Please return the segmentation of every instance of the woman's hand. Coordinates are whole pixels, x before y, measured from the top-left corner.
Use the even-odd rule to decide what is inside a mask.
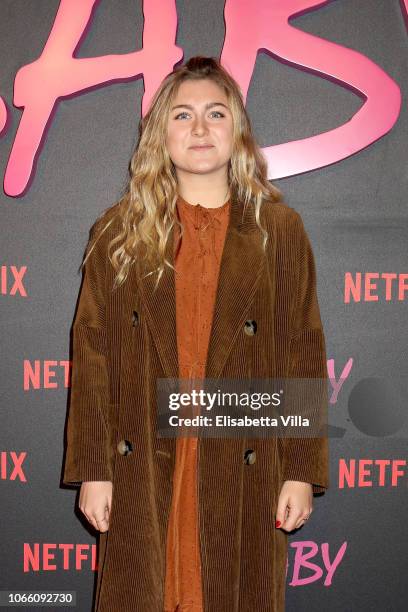
[[[283,483],[279,497],[276,516],[276,527],[281,528],[289,532],[296,528],[298,528],[304,524],[313,510],[313,491],[312,484],[305,482],[288,480]]]
[[[79,508],[96,530],[102,532],[106,532],[109,528],[109,519],[111,507],[113,486],[111,481],[86,481],[81,484],[79,503]]]

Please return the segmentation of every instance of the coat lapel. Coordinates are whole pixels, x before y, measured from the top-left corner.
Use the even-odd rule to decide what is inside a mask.
[[[213,324],[210,335],[207,360],[206,378],[217,378],[221,373],[235,339],[242,329],[247,315],[247,310],[253,298],[261,277],[265,260],[262,244],[262,235],[257,225],[253,208],[248,207],[244,216],[244,207],[232,199],[229,220],[221,260],[214,310]],[[178,363],[176,325],[176,303],[174,270],[167,265],[156,290],[154,291],[156,276],[152,274],[144,277],[138,273],[139,294],[153,339],[166,377],[171,378],[178,378]],[[166,249],[166,257],[174,266],[174,241],[175,231],[172,227]]]

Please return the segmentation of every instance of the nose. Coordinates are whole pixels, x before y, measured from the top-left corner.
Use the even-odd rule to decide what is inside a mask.
[[[204,118],[197,117],[194,122],[193,125],[193,134],[198,135],[200,135],[206,132],[207,128],[207,126]]]

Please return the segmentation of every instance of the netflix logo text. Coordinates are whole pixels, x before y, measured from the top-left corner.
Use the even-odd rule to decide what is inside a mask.
[[[30,544],[25,542],[23,546],[23,569],[24,573],[31,572],[37,572],[66,570],[64,571],[72,570],[81,571],[85,569],[89,569],[94,571],[98,571],[97,558],[97,544],[50,543],[38,543]]]
[[[66,388],[70,386],[72,362],[68,360],[35,360],[32,362],[29,360],[24,360],[23,367],[23,389],[26,391],[32,390]]]
[[[25,483],[27,480],[23,468],[23,463],[27,457],[27,452],[4,451],[0,451],[0,479],[4,481],[13,481],[17,480]]]
[[[357,273],[346,272],[344,282],[344,303],[357,302],[361,301],[366,302],[379,301],[383,302],[392,301],[405,301],[408,290],[408,273],[375,272]]]
[[[340,489],[346,488],[369,487],[396,487],[401,485],[406,477],[406,459],[347,459],[342,458],[339,460],[338,479],[338,485]]]
[[[19,295],[17,296],[27,297],[27,292],[23,284],[23,277],[27,270],[27,266],[23,266],[19,268],[13,265],[8,266],[6,265],[0,265],[0,291],[1,295],[8,295],[12,296]]]

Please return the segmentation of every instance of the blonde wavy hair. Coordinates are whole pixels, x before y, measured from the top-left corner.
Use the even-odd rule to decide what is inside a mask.
[[[116,273],[113,285],[113,291],[126,280],[131,265],[138,259],[148,267],[155,268],[147,274],[157,273],[156,288],[163,273],[165,264],[174,268],[165,256],[167,242],[173,225],[177,224],[182,232],[182,225],[178,220],[176,210],[178,187],[175,168],[166,147],[167,124],[172,103],[182,82],[188,80],[211,79],[225,91],[233,119],[233,146],[228,168],[228,179],[230,199],[240,203],[245,208],[253,205],[257,224],[264,235],[263,246],[265,248],[268,235],[260,223],[260,209],[264,201],[275,203],[283,199],[281,191],[267,180],[267,163],[254,137],[239,85],[223,67],[217,59],[212,57],[194,56],[166,76],[153,97],[148,111],[139,124],[139,138],[129,164],[129,178],[123,193],[118,201],[103,212],[96,220],[92,229],[86,256],[82,264],[84,266],[98,239],[116,219],[119,223],[119,230],[108,244],[108,257]]]

